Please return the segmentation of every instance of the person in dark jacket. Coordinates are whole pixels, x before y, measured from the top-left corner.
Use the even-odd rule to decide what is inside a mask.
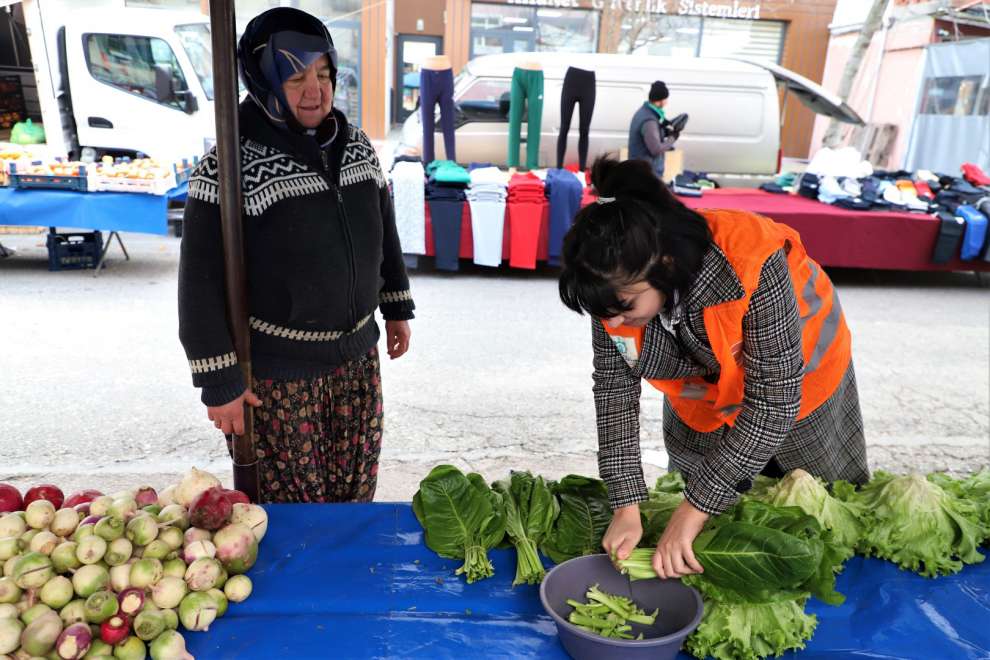
[[[663,179],[666,152],[672,150],[676,137],[666,127],[665,107],[669,96],[669,90],[663,81],[655,81],[651,86],[648,99],[637,111],[631,120],[628,141],[628,158],[650,161],[658,178]]]
[[[210,420],[227,435],[243,433],[243,404],[255,406],[255,432],[262,502],[371,501],[376,488],[383,415],[375,309],[384,317],[387,352],[393,360],[407,352],[414,306],[404,266],[389,192],[375,152],[366,135],[332,105],[338,59],[329,33],[319,20],[299,10],[276,7],[250,21],[238,45],[238,68],[249,95],[239,106],[241,181],[253,382],[249,386],[242,376],[225,314],[224,273],[216,150],[207,154],[190,177],[179,270],[179,335]]]

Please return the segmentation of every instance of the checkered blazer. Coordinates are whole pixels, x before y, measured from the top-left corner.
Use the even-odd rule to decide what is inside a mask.
[[[862,421],[852,362],[833,396],[804,419],[795,422],[800,406],[803,364],[800,317],[785,255],[782,250],[771,255],[762,268],[759,282],[743,321],[744,355],[744,395],[742,409],[733,427],[727,425],[707,434],[688,427],[665,399],[663,411],[664,443],[673,467],[685,474],[687,499],[698,509],[714,515],[727,510],[752,484],[753,479],[773,457],[785,472],[799,467],[828,480],[845,479],[858,483],[869,480]],[[673,379],[696,375],[716,383],[720,370],[704,328],[703,308],[743,297],[744,289],[721,249],[712,243],[693,286],[681,299],[682,314],[672,333],[663,328],[658,316],[646,326],[641,354],[634,359],[624,358],[598,319],[592,319],[594,358],[594,391],[599,443],[599,474],[606,483],[613,509],[648,499],[639,448],[641,379]]]

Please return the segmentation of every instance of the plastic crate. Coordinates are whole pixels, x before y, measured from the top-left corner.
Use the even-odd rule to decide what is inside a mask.
[[[158,177],[151,179],[138,179],[123,177],[109,177],[97,175],[94,179],[91,190],[99,192],[116,192],[137,193],[157,195],[164,195],[176,185],[174,176]]]
[[[99,262],[103,247],[102,232],[97,231],[91,232],[63,233],[50,232],[47,237],[47,243],[50,271],[89,269],[95,268]]]
[[[17,163],[11,163],[9,174],[9,186],[22,189],[36,188],[73,190],[86,192],[89,188],[89,183],[85,165],[80,167],[80,176],[29,174],[22,174],[17,172]]]

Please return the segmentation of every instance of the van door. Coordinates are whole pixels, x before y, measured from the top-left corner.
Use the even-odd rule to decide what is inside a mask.
[[[74,113],[81,146],[139,152],[171,161],[176,157],[198,155],[202,150],[202,134],[190,130],[190,116],[198,110],[198,103],[172,47],[165,39],[153,36],[91,32],[71,34],[66,47]]]
[[[861,125],[865,123],[855,111],[837,95],[829,91],[820,85],[794,72],[769,62],[745,58],[726,58],[745,62],[767,70],[774,78],[779,86],[783,86],[787,94],[793,94],[806,106],[816,113],[830,117],[846,123]]]

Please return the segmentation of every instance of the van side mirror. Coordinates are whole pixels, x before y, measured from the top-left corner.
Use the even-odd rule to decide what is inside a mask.
[[[503,117],[508,117],[510,110],[510,106],[511,92],[505,92],[500,96],[498,104],[499,112]]]
[[[163,103],[169,103],[174,102],[176,95],[174,85],[174,79],[170,70],[160,64],[154,67],[154,88],[156,100]]]

